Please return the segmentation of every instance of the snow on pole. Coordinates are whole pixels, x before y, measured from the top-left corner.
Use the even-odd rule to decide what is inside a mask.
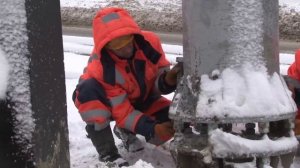
[[[2,50],[1,51],[2,46],[1,48],[0,46],[0,100],[5,98],[6,96],[6,92],[8,80],[9,70],[9,66],[7,61],[6,56]]]
[[[1,160],[6,160],[7,164],[3,164],[8,167],[14,167],[12,163],[13,158],[12,153],[21,157],[26,160],[31,158],[30,156],[23,154],[30,152],[33,145],[32,140],[35,124],[34,120],[32,116],[33,114],[31,106],[30,87],[29,64],[30,62],[28,56],[27,42],[28,38],[26,34],[26,18],[25,3],[17,0],[10,1],[0,1],[0,45],[1,49],[5,54],[10,67],[10,74],[8,82],[7,95],[7,101],[1,101],[1,117],[2,121],[0,126],[3,130],[6,129],[5,133],[1,135],[2,143],[6,143],[7,148],[1,151]]]
[[[0,49],[4,52],[10,68],[6,100],[1,101],[0,107],[1,111],[0,116],[1,141],[0,145],[1,149],[0,155],[1,167],[69,167],[68,135],[65,92],[65,87],[63,55],[59,0],[48,0],[44,1],[34,0],[10,0],[0,2]]]
[[[258,168],[271,156],[276,156],[289,153],[296,149],[297,143],[292,132],[293,120],[297,108],[285,83],[279,73],[278,26],[278,0],[267,1],[261,0],[192,0],[183,2],[183,52],[184,74],[174,96],[170,111],[170,116],[173,120],[176,131],[174,141],[172,145],[172,154],[180,167],[201,167],[205,166],[214,167],[224,163],[222,159],[230,159],[234,158],[248,160],[256,158]],[[244,124],[245,134],[250,135],[260,144],[266,143],[263,138],[268,135],[275,136],[288,136],[289,147],[275,148],[279,142],[270,143],[272,151],[261,149],[261,153],[241,148],[238,154],[226,153],[231,150],[224,147],[221,154],[213,147],[221,147],[214,144],[219,141],[215,140],[217,131],[213,131],[220,127],[228,132],[232,132],[232,125],[236,123]],[[186,131],[186,123],[192,123],[198,134],[190,134],[190,131]],[[232,139],[225,139],[224,143],[227,147],[234,146]],[[255,133],[256,124],[262,127]],[[193,160],[187,156],[193,156]]]
[[[179,93],[183,96],[187,95],[187,98],[182,98],[177,109],[171,109],[171,113],[178,111],[187,111],[190,113],[187,117],[203,120],[214,118],[218,118],[218,120],[228,120],[228,117],[245,119],[246,118],[261,117],[272,120],[287,115],[293,116],[296,110],[296,106],[291,98],[291,93],[287,88],[279,74],[278,28],[278,1],[267,2],[254,0],[246,1],[240,1],[234,0],[222,2],[217,0],[211,1],[198,1],[189,1],[183,3],[184,13],[184,43],[183,47],[184,53],[184,77],[183,84],[188,86],[182,91],[195,96]],[[189,10],[196,6],[200,9]],[[194,102],[192,107],[189,102]]]

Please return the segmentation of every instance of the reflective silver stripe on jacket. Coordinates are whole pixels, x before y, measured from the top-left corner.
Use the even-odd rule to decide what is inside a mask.
[[[129,114],[128,115],[125,122],[125,129],[132,130],[130,131],[134,132],[133,128],[135,119],[137,116],[141,115],[141,112],[137,110],[134,110]]]
[[[119,13],[111,13],[106,15],[102,18],[102,21],[105,23],[107,23],[113,20],[118,19],[121,17],[117,14]]]
[[[114,97],[111,98],[110,101],[113,107],[118,105],[124,102],[124,101],[127,97],[127,94],[122,94],[122,95]]]
[[[89,110],[91,111],[82,112],[80,113],[82,118],[84,121],[88,121],[92,119],[92,118],[99,117],[109,119],[111,117],[111,113],[109,111],[105,110]]]
[[[121,84],[122,86],[125,82],[125,81],[122,75],[117,69],[116,67],[115,69],[115,75],[117,83]]]

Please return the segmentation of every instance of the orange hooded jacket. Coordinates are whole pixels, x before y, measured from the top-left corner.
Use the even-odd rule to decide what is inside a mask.
[[[161,88],[158,80],[164,73],[160,73],[171,64],[166,60],[159,38],[154,33],[146,31],[142,31],[126,11],[120,8],[107,8],[98,12],[93,21],[93,26],[94,48],[83,74],[80,78],[79,83],[73,95],[73,99],[77,108],[78,108],[82,118],[88,124],[94,124],[97,131],[107,127],[111,118],[115,120],[118,126],[143,135],[149,139],[152,136],[155,122],[153,114],[161,110],[169,107],[170,101],[156,93],[168,93]],[[117,37],[134,33],[134,38],[135,54],[133,58],[129,60],[119,58],[104,47],[108,42]],[[136,128],[139,121],[140,121],[139,129]]]
[[[298,80],[300,83],[300,50],[297,50],[295,56],[295,62],[289,67],[288,72],[288,76],[289,76],[294,79]],[[299,106],[298,106],[297,119],[300,119],[300,110]]]

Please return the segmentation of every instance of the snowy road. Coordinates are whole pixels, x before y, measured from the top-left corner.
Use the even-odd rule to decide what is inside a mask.
[[[96,152],[90,141],[86,136],[85,129],[84,130],[85,125],[75,107],[71,99],[72,93],[77,83],[79,76],[81,73],[88,60],[88,56],[92,49],[93,41],[91,38],[85,37],[63,36],[64,44],[64,57],[66,79],[67,101],[69,136],[70,142],[71,168],[104,168],[105,164],[98,161]],[[168,149],[168,143],[160,147],[156,147],[146,143],[142,137],[139,137],[143,142],[145,146],[145,150],[132,154],[125,151],[121,144],[121,141],[116,138],[116,143],[120,152],[129,162],[132,168],[174,168],[175,166]],[[163,48],[166,53],[167,59],[171,61],[174,65],[175,61],[175,57],[182,56],[182,46],[176,45],[163,44]],[[285,74],[288,67],[294,60],[294,55],[290,54],[280,53],[280,73]],[[300,167],[300,159],[297,157],[294,163],[294,168]],[[173,94],[165,96],[172,100]],[[245,165],[244,167],[253,167],[250,165]],[[114,123],[110,124],[114,126]],[[241,168],[240,164],[238,167]]]
[[[65,27],[65,26],[61,29],[63,30],[63,34],[67,36],[77,36],[88,37],[92,37],[92,32],[91,28],[87,27]],[[182,34],[171,33],[161,32],[156,32],[162,41],[164,43],[178,45],[182,45],[182,41],[183,39]],[[295,50],[299,48],[300,48],[300,42],[291,41],[281,40],[279,43],[279,48],[281,52],[288,53],[294,53]]]

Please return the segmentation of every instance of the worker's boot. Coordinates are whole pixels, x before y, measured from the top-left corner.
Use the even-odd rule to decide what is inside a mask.
[[[110,125],[103,129],[99,131],[94,129],[94,125],[87,125],[86,128],[86,130],[88,134],[88,136],[91,140],[97,151],[99,155],[99,159],[101,162],[105,162],[110,165],[114,166],[115,165],[119,167],[125,166],[129,166],[129,163],[125,160],[122,157],[119,153],[115,145],[114,139],[112,133],[110,126]]]
[[[116,136],[120,139],[121,139],[124,147],[128,152],[135,152],[140,151],[144,149],[142,142],[136,137],[136,135],[129,131],[121,128],[118,128],[116,125],[113,130]]]

